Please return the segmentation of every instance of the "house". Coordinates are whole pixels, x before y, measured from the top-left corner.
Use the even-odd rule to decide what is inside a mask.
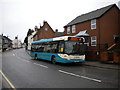
[[[64,27],[64,33],[66,36],[71,35],[75,35],[79,33],[81,31],[87,30],[87,35],[88,33],[90,37],[89,40],[89,45],[88,50],[87,50],[90,55],[91,59],[91,60],[95,60],[98,59],[99,55],[100,52],[106,50],[115,43],[118,42],[119,42],[120,38],[120,11],[118,7],[117,8],[116,4],[112,4],[112,5],[107,6],[96,10],[79,16],[74,19],[66,25]]]
[[[35,38],[32,40],[36,41],[41,39],[45,39],[54,38],[54,35],[55,33],[51,27],[46,20],[45,22],[44,20],[43,25],[44,26],[40,26],[39,30],[38,28],[34,29],[36,30],[36,34],[32,37]]]
[[[26,50],[31,50],[31,43],[32,43],[34,38],[32,38],[36,35],[37,31],[37,26],[35,26],[35,30],[31,29],[28,30],[27,35],[24,40],[24,46]]]
[[[5,36],[2,35],[4,34],[0,35],[0,44],[1,50],[0,51],[4,51],[8,49],[11,49],[12,47],[12,40]]]
[[[19,39],[18,41],[18,36],[16,37],[15,38],[12,42],[12,47],[13,49],[17,49],[22,47],[22,43]]]
[[[58,32],[58,30],[57,28],[55,32],[54,32],[50,25],[46,22],[48,21],[44,21],[43,24],[43,25],[42,27],[41,25],[39,29],[36,25],[34,29],[35,30],[30,29],[28,30],[27,35],[24,41],[26,49],[27,50],[31,50],[31,44],[33,41],[37,41],[41,39],[47,39],[57,37],[63,36],[65,34],[62,32]]]

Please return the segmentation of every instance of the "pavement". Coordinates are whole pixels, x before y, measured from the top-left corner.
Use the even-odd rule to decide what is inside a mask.
[[[110,69],[120,70],[120,65],[118,64],[116,64],[110,61],[111,62],[107,62],[93,61],[86,61],[84,64],[84,65],[89,66],[101,68]],[[29,55],[30,53],[31,52],[26,50],[26,51]]]
[[[110,62],[107,63],[98,61],[87,61],[86,60],[85,65],[90,66],[97,67],[101,68],[110,69],[120,70],[120,65],[118,64],[117,64]]]

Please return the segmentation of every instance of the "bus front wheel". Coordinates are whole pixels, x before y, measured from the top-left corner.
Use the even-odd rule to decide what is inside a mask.
[[[51,61],[53,64],[56,64],[55,56],[52,56]]]

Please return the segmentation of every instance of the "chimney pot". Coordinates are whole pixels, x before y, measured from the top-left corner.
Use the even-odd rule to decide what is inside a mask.
[[[55,32],[58,32],[58,29],[56,29]]]

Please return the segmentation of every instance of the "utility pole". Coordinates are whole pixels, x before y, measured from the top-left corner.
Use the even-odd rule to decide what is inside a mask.
[[[18,48],[18,34],[17,36],[17,50]]]

